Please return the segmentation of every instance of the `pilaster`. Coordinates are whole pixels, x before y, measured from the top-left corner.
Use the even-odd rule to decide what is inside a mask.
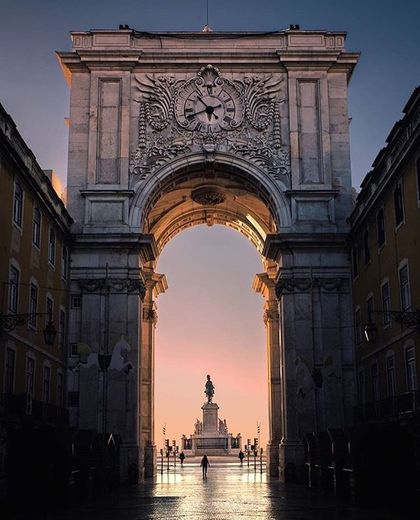
[[[143,270],[145,281],[145,295],[143,305],[141,323],[141,342],[139,372],[139,428],[140,460],[140,475],[146,478],[153,476],[155,472],[156,450],[154,435],[154,393],[155,349],[155,330],[157,322],[157,309],[155,301],[158,295],[164,292],[167,288],[167,283],[165,275],[156,273],[150,268],[145,267]]]

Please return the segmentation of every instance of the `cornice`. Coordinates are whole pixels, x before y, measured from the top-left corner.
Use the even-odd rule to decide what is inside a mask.
[[[322,247],[329,248],[345,249],[346,247],[348,234],[344,233],[283,233],[281,234],[271,234],[267,235],[262,253],[263,256],[275,260],[283,253],[289,253],[294,250],[299,249],[321,249]]]

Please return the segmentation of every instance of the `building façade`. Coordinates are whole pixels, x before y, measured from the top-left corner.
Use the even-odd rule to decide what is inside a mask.
[[[420,248],[420,87],[416,87],[403,110],[404,116],[393,127],[386,141],[386,145],[377,155],[372,168],[363,181],[350,219],[351,227],[350,242],[352,266],[355,333],[357,366],[358,402],[356,417],[359,432],[368,452],[370,445],[371,468],[384,466],[384,475],[388,475],[391,467],[397,468],[398,464],[405,466],[401,471],[406,474],[411,460],[411,470],[418,473],[419,461],[413,455],[418,452],[420,434],[419,421],[420,402],[418,388],[420,361]]]
[[[31,151],[19,133],[13,120],[0,105],[0,317],[0,436],[0,475],[4,482],[11,466],[18,467],[20,459],[26,458],[26,469],[30,464],[31,456],[42,452],[40,432],[46,428],[66,424],[67,412],[65,408],[65,391],[68,308],[68,283],[70,240],[69,228],[72,220],[63,202],[55,190],[59,185],[54,172],[42,170]],[[27,447],[31,454],[25,453]]]

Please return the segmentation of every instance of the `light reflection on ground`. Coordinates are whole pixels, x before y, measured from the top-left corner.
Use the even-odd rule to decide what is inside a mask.
[[[277,480],[271,480],[258,470],[254,473],[254,467],[245,465],[241,468],[239,464],[210,463],[207,478],[203,479],[200,466],[196,464],[185,464],[162,474],[158,473],[154,479],[121,491],[119,497],[106,497],[94,503],[90,503],[53,516],[44,516],[43,520],[180,520],[338,520],[392,520],[397,517],[383,513],[369,511],[322,496],[303,486],[283,485]]]

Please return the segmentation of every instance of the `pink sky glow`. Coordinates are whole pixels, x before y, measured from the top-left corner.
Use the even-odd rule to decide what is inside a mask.
[[[261,441],[265,444],[267,440],[268,395],[267,391],[265,333],[262,316],[263,310],[263,298],[252,290],[251,286],[254,275],[263,271],[259,254],[251,243],[237,232],[221,226],[208,227],[200,226],[178,236],[166,246],[159,260],[157,271],[166,274],[169,287],[167,292],[157,299],[159,318],[156,335],[156,390],[155,435],[158,448],[162,443],[162,425],[166,423],[166,437],[180,442],[181,435],[193,433],[195,419],[202,417],[201,405],[205,402],[204,388],[206,375],[210,374],[215,387],[214,401],[219,405],[219,418],[227,420],[229,431],[235,435],[240,432],[245,440],[256,436],[256,422],[261,422]]]

